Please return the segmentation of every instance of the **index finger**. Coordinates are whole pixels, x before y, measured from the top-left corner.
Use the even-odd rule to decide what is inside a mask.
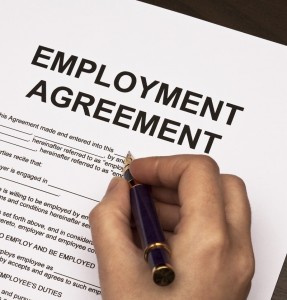
[[[176,155],[174,156],[152,157],[140,158],[133,161],[130,166],[130,170],[134,178],[145,184],[157,186],[162,186],[170,188],[177,188],[180,178],[187,166],[187,162],[192,158],[187,155]]]

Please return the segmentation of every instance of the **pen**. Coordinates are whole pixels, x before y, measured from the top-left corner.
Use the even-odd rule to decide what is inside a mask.
[[[175,276],[174,270],[169,263],[170,250],[166,243],[162,229],[160,225],[154,204],[150,194],[150,186],[142,184],[136,181],[132,176],[129,170],[129,166],[134,158],[129,151],[124,162],[123,176],[128,182],[130,186],[130,196],[131,210],[137,232],[139,236],[144,254],[144,258],[152,268],[152,276],[155,283],[160,286],[165,286],[170,284],[174,280]]]

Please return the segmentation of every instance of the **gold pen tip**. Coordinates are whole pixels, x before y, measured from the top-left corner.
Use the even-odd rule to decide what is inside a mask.
[[[129,166],[134,159],[134,157],[130,151],[129,150],[124,160],[124,164],[123,173],[124,174],[129,167]]]
[[[131,160],[131,161],[134,160],[134,157],[130,151],[129,150],[126,156],[126,159]]]

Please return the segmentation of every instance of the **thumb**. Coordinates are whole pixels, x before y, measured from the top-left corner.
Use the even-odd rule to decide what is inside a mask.
[[[102,200],[91,212],[89,218],[95,250],[99,257],[102,253],[106,253],[107,249],[110,253],[117,247],[118,241],[128,241],[132,239],[130,224],[130,215],[129,192],[128,184],[125,180],[117,177],[113,177]]]
[[[133,241],[132,231],[130,225],[130,217],[131,213],[130,204],[128,183],[123,178],[116,177],[111,180],[105,195],[102,200],[91,212],[89,218],[92,234],[93,242],[97,256],[100,275],[100,277],[104,277],[111,276],[107,274],[113,274],[116,276],[120,276],[118,273],[123,271],[127,266],[127,264],[132,263],[132,252],[135,256],[138,251]],[[129,257],[127,261],[127,256]]]

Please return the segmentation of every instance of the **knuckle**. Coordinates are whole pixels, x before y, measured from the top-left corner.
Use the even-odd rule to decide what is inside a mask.
[[[220,232],[218,232],[207,238],[205,240],[205,247],[206,251],[210,251],[213,253],[220,252],[224,250],[228,249],[229,245],[229,241],[228,237],[224,234]]]
[[[246,186],[245,183],[242,178],[239,177],[235,175],[229,174],[224,174],[226,175],[222,175],[225,182],[229,186],[236,189],[242,190],[246,190]]]
[[[255,271],[255,264],[254,255],[250,253],[251,254],[242,253],[237,261],[237,278],[243,282],[247,282],[251,281]]]
[[[229,241],[227,237],[223,234],[218,233],[216,234],[215,234],[210,242],[210,246],[211,246],[216,249],[224,249],[229,245]]]
[[[89,216],[89,220],[91,224],[95,218],[96,220],[99,208],[99,205],[98,205],[96,206],[90,211]]]
[[[100,203],[93,208],[89,214],[89,222],[92,227],[93,231],[96,231],[98,227],[98,226],[101,222],[101,219],[102,221],[104,217],[105,219],[106,211],[105,206]]]
[[[205,155],[199,155],[197,158],[197,163],[200,168],[209,171],[213,171],[215,173],[219,173],[219,167],[215,160],[209,156]]]

